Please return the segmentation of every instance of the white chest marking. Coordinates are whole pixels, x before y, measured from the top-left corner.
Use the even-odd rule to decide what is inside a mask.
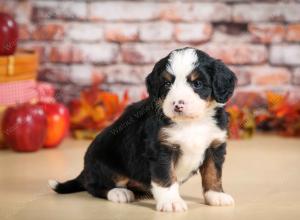
[[[196,171],[203,162],[206,150],[212,142],[212,141],[217,140],[224,142],[226,139],[226,131],[220,129],[216,124],[215,120],[210,116],[204,118],[199,121],[186,121],[178,122],[170,127],[162,129],[162,133],[166,137],[163,141],[169,144],[174,144],[179,145],[180,149],[182,153],[175,167],[175,173],[179,182],[184,182],[190,176],[193,171]]]

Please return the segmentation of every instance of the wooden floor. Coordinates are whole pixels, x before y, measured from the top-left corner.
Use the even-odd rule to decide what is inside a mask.
[[[53,150],[43,150],[36,153],[22,154],[9,151],[0,151],[0,220],[13,219],[27,220],[70,219],[74,220],[81,219],[113,220],[126,219],[138,220],[149,219],[173,219],[197,219],[201,220],[214,219],[222,220],[231,219],[245,220],[249,219],[253,220],[300,219],[300,139],[279,138],[274,136],[257,136],[253,139],[244,141],[230,141],[223,175],[224,189],[235,198],[236,203],[235,207],[212,207],[204,205],[201,191],[200,176],[194,177],[181,187],[181,193],[190,208],[187,212],[173,214],[156,212],[153,200],[144,201],[127,204],[117,204],[92,197],[85,192],[67,195],[57,195],[50,190],[47,185],[47,180],[54,178],[62,181],[76,176],[82,168],[82,157],[88,145],[88,141],[76,141],[69,139],[64,142],[60,148]]]

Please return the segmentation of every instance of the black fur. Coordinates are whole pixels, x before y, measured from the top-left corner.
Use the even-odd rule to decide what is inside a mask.
[[[205,158],[207,158],[211,157],[213,160],[215,164],[216,168],[218,172],[218,177],[220,178],[222,175],[222,167],[225,160],[226,150],[226,143],[222,143],[217,147],[208,148],[206,151],[206,155]]]
[[[213,96],[216,101],[220,103],[226,103],[231,96],[232,96],[235,86],[237,80],[236,77],[232,71],[224,65],[221,61],[215,60],[213,67],[213,72],[212,70],[213,76],[212,88],[213,90]]]
[[[67,181],[62,184],[58,184],[54,190],[58,193],[63,194],[73,193],[76,192],[85,191],[85,189],[82,184],[82,180],[81,178],[83,177],[81,173],[77,178]]]
[[[140,183],[147,192],[151,187],[151,181],[157,182],[164,186],[169,186],[172,182],[174,177],[170,171],[172,167],[172,163],[180,157],[180,153],[179,146],[165,146],[160,142],[159,131],[164,127],[174,123],[162,113],[161,103],[168,91],[168,87],[163,76],[163,71],[165,71],[169,56],[168,55],[157,63],[146,79],[146,83],[149,95],[149,98],[133,104],[127,107],[122,116],[110,126],[103,130],[94,140],[89,147],[84,158],[84,169],[78,178],[58,185],[55,191],[59,193],[68,193],[85,190],[97,197],[106,198],[107,192],[111,189],[116,187],[115,179],[121,176]],[[217,102],[224,103],[229,99],[232,94],[236,79],[233,73],[219,61],[213,59],[203,52],[197,50],[199,61],[195,70],[205,77],[201,77],[203,85],[200,90],[195,88],[195,92],[202,98],[207,99],[215,99]],[[218,126],[222,129],[226,129],[228,120],[224,108],[218,107],[214,117]],[[222,156],[226,145],[223,145],[216,149],[210,149],[206,152],[215,155],[217,168],[221,169],[223,161]],[[139,190],[135,190],[137,195]]]
[[[223,130],[227,129],[229,120],[229,118],[228,114],[223,107],[218,107],[220,108],[216,108],[214,117],[217,123],[218,127],[222,129]]]
[[[166,67],[169,57],[170,54],[168,55],[156,63],[151,73],[147,76],[146,80],[146,84],[149,96],[153,99],[163,98],[163,97],[166,93],[167,88],[165,84],[165,81],[162,74]]]

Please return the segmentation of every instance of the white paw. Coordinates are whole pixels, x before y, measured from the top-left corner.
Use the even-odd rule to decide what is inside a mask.
[[[107,199],[113,202],[120,203],[128,203],[134,201],[135,197],[133,192],[127,189],[123,188],[113,188],[115,189],[110,190],[107,195]]]
[[[234,205],[234,199],[228,194],[222,192],[218,192],[209,190],[210,191],[205,192],[204,196],[206,204],[213,206],[227,206]]]
[[[165,212],[180,212],[187,211],[188,208],[184,200],[180,198],[177,199],[169,201],[162,201],[157,203],[156,208],[158,211]]]

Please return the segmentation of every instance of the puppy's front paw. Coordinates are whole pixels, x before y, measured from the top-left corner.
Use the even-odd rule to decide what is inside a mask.
[[[128,203],[134,201],[135,197],[133,192],[127,189],[123,188],[113,188],[115,189],[110,190],[107,195],[107,199],[113,202],[120,203]]]
[[[158,211],[165,212],[180,212],[187,211],[188,208],[184,200],[180,198],[177,199],[168,201],[162,201],[157,203],[156,208]]]
[[[234,199],[228,194],[222,192],[218,192],[209,190],[210,191],[205,192],[204,196],[206,204],[213,206],[227,206],[234,205]]]

